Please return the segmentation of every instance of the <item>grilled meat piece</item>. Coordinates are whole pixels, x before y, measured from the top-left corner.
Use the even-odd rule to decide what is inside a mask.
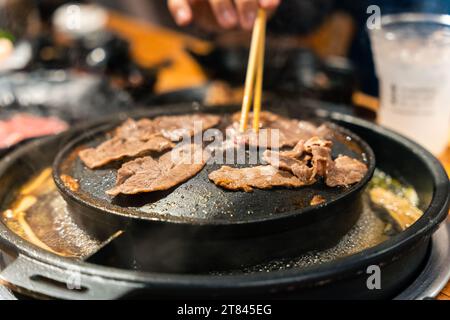
[[[251,128],[244,133],[240,133],[239,130],[240,113],[235,113],[232,117],[233,123],[228,129],[236,144],[246,144],[252,146],[259,146],[262,139],[263,147],[272,148],[293,147],[297,144],[299,140],[307,140],[315,136],[329,136],[329,129],[324,125],[323,125],[318,128],[312,123],[305,121],[301,121],[294,119],[288,119],[270,112],[264,111],[260,113],[260,129],[267,129],[261,131],[263,134],[256,134]],[[252,128],[253,114],[250,114],[248,127]],[[278,130],[278,136],[271,136],[273,130]],[[272,141],[272,138],[279,140],[277,141]]]
[[[171,116],[161,116],[151,120],[146,118],[137,121],[129,119],[116,129],[114,130],[113,137],[95,148],[85,149],[79,153],[80,158],[89,168],[93,169],[98,168],[111,162],[127,158],[132,158],[144,155],[153,152],[162,152],[175,147],[170,141],[177,141],[181,140],[183,136],[191,136],[217,125],[220,121],[220,117],[214,115],[198,114],[193,115]]]
[[[136,136],[144,140],[153,134],[160,133],[166,138],[172,141],[180,141],[185,136],[190,137],[210,128],[217,126],[220,122],[220,117],[215,115],[201,114],[195,114],[191,115],[169,116],[160,116],[153,119],[153,120],[144,118],[137,121],[129,119],[116,129],[115,136],[123,137]]]
[[[264,189],[271,189],[275,187],[286,187],[295,188],[305,185],[302,181],[287,171],[282,171],[270,166],[259,166],[247,168],[234,168],[227,166],[222,166],[221,169],[214,171],[209,174],[209,179],[211,180],[217,185],[226,189],[235,191],[242,190],[246,192],[252,192],[253,188]]]
[[[142,140],[133,136],[126,138],[118,137],[114,137],[104,142],[95,148],[91,148],[85,149],[79,152],[79,156],[86,166],[92,169],[98,168],[111,162],[121,160],[125,158],[137,157],[150,152],[162,152],[167,150],[173,148],[174,144],[159,134],[155,134],[148,137],[146,140]]]
[[[332,142],[328,140],[324,140],[318,137],[314,137],[305,142],[304,146],[305,152],[306,152],[312,155],[312,164],[315,171],[315,175],[323,177],[326,175],[328,168],[332,165],[333,161],[331,155]]]
[[[277,149],[282,147],[286,145],[286,141],[284,137],[280,135],[280,131],[276,132],[271,128],[261,128],[257,134],[253,129],[249,129],[244,133],[239,132],[239,124],[234,122],[231,126],[226,129],[227,136],[227,140],[225,143],[225,147],[245,146],[258,147],[272,149]]]
[[[114,131],[114,137],[119,137],[125,139],[132,137],[138,138],[142,140],[145,140],[157,133],[158,131],[152,120],[144,118],[137,121],[133,119],[128,119]]]
[[[207,154],[203,151],[202,147],[193,144],[180,147],[164,154],[159,159],[155,159],[149,156],[136,159],[126,163],[119,169],[116,182],[116,186],[106,192],[109,195],[115,196],[119,194],[125,194],[129,195],[166,190],[176,186],[188,180],[202,170],[207,160]]]
[[[336,159],[328,169],[326,175],[326,184],[331,187],[342,186],[348,186],[357,183],[363,179],[366,174],[368,170],[367,166],[363,163],[355,159],[345,156],[341,156]]]
[[[194,114],[192,115],[168,116],[161,116],[154,119],[153,122],[158,131],[160,131],[163,136],[172,141],[180,141],[183,137],[188,136],[188,137],[196,135],[207,129],[212,128],[216,126],[220,123],[220,117],[215,115],[201,114]]]
[[[304,185],[308,185],[312,184],[316,182],[315,176],[316,170],[309,165],[311,158],[312,157],[304,153],[304,142],[305,141],[301,140],[292,151],[288,151],[278,152],[271,150],[266,150],[263,155],[264,160],[272,166],[278,168],[282,170],[289,171],[295,175]]]
[[[360,181],[366,174],[368,170],[367,166],[363,163],[347,156],[339,156],[336,160],[332,161],[331,152],[332,142],[318,137],[314,137],[305,142],[301,140],[294,149],[290,151],[278,152],[267,149],[264,153],[264,160],[271,165],[277,168],[291,172],[301,180],[304,184],[311,184],[315,182],[317,177],[324,177],[327,185],[331,187],[351,185]]]

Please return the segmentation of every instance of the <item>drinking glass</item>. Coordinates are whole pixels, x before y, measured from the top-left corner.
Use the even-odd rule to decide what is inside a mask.
[[[421,144],[437,155],[444,151],[448,143],[450,116],[450,15],[407,13],[406,14],[386,15],[382,17],[380,27],[369,31],[370,35],[376,70],[380,85],[380,107],[378,118],[380,124],[395,130]]]

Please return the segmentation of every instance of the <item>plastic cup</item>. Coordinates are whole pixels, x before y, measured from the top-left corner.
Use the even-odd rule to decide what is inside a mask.
[[[420,143],[433,153],[437,155],[443,152],[448,144],[450,116],[450,16],[446,15],[406,13],[408,14],[386,15],[382,17],[381,28],[370,30],[370,34],[377,75],[380,85],[380,108],[378,116],[379,123],[400,133]]]

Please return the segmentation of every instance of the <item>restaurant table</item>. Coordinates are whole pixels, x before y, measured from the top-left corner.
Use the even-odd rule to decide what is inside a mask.
[[[140,64],[149,66],[159,63],[168,59],[172,60],[172,64],[160,72],[155,90],[159,93],[203,85],[208,80],[201,68],[185,50],[186,46],[192,48],[198,52],[207,52],[211,47],[210,43],[183,34],[128,17],[110,11],[109,17],[108,28],[126,38],[130,43],[133,56]],[[324,55],[330,50],[328,44],[325,49],[322,44],[327,43],[336,38],[330,32],[343,28],[335,28],[339,25],[345,26],[345,17],[337,16],[326,23],[313,34],[303,39],[302,43],[310,46]],[[359,93],[355,93],[354,98],[355,105],[365,107],[376,111],[378,107],[378,99]],[[447,150],[439,158],[450,175],[450,142]],[[450,300],[450,281],[437,298],[441,300]],[[333,44],[332,49],[336,50],[337,45]]]

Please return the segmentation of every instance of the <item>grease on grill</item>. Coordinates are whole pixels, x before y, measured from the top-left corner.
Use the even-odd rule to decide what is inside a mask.
[[[68,175],[64,174],[63,173],[60,177],[66,187],[70,190],[74,192],[79,190],[79,185],[78,180]]]
[[[313,206],[319,205],[326,202],[326,200],[323,196],[319,195],[314,195],[310,202],[310,205]]]

